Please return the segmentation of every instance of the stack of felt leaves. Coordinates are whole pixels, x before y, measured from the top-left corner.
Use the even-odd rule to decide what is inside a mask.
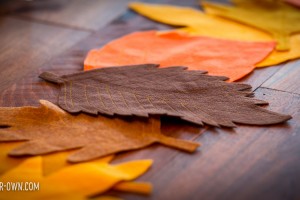
[[[88,121],[90,116],[74,117],[66,113],[56,106],[49,102],[45,101],[41,101],[41,107],[37,108],[31,107],[9,108],[0,108],[0,121],[1,126],[9,126],[9,128],[0,129],[0,137],[1,141],[9,142],[7,141],[29,140],[28,133],[37,138],[34,142],[16,143],[0,143],[0,160],[1,164],[0,173],[0,179],[4,184],[7,182],[32,182],[40,185],[40,190],[31,192],[21,191],[10,192],[12,191],[1,192],[0,199],[20,199],[20,197],[27,199],[83,199],[100,194],[112,188],[116,190],[130,192],[145,194],[151,193],[152,188],[150,183],[129,182],[146,172],[152,164],[152,160],[143,160],[133,161],[116,165],[109,165],[108,162],[114,157],[112,156],[79,164],[71,164],[67,162],[67,158],[71,152],[67,151],[28,159],[22,157],[18,159],[6,156],[7,154],[16,156],[25,155],[40,155],[46,153],[45,149],[51,145],[55,145],[59,146],[63,143],[72,142],[66,134],[68,129],[75,133],[69,137],[74,137],[78,133],[85,134],[84,125],[90,125],[91,131],[95,131],[93,125],[92,121],[96,122],[100,119]],[[99,127],[107,131],[111,131],[109,126],[100,123]],[[41,139],[56,140],[58,143],[51,142],[47,143]],[[142,126],[147,124],[137,123],[130,126]],[[115,126],[119,123],[115,121]],[[74,126],[73,122],[78,124]],[[57,150],[52,149],[55,153]],[[64,149],[68,149],[67,145]]]
[[[231,83],[240,79],[258,67],[274,65],[300,56],[300,34],[295,34],[300,28],[296,26],[286,26],[285,20],[293,24],[300,16],[295,9],[281,2],[273,2],[274,13],[266,13],[266,8],[271,5],[269,1],[257,1],[235,0],[236,7],[207,3],[203,4],[208,15],[192,8],[184,8],[172,6],[135,3],[130,4],[130,8],[154,20],[173,25],[185,27],[175,31],[158,32],[154,31],[135,32],[110,42],[101,48],[90,50],[84,61],[84,71],[72,74],[60,75],[49,72],[41,73],[40,78],[58,85],[60,90],[57,102],[40,100],[40,107],[0,107],[0,160],[2,164],[0,170],[0,181],[39,182],[42,186],[40,191],[33,193],[18,192],[1,194],[0,199],[18,199],[21,195],[30,199],[52,198],[59,199],[84,199],[99,195],[110,189],[146,194],[151,193],[151,184],[131,181],[144,173],[152,164],[152,160],[139,160],[113,165],[108,164],[113,158],[114,154],[147,147],[154,143],[159,143],[166,146],[191,153],[196,151],[200,144],[167,136],[161,132],[160,117],[165,115],[178,118],[201,126],[206,125],[221,128],[225,127],[234,128],[237,124],[266,125],[281,123],[289,120],[291,116],[270,111],[262,107],[269,103],[254,98],[249,84]],[[283,22],[274,24],[270,19],[274,16]],[[113,198],[103,196],[99,199]]]
[[[260,62],[254,63],[256,67],[267,67],[300,57],[300,29],[298,21],[300,20],[300,13],[298,9],[280,1],[256,0],[233,0],[234,6],[224,5],[213,3],[201,3],[206,13],[200,11],[193,8],[154,4],[134,3],[130,3],[130,8],[139,13],[153,20],[175,26],[185,26],[177,30],[191,34],[192,35],[243,41],[277,41],[276,49],[269,55],[265,59],[261,59]],[[241,74],[242,77],[247,74]]]

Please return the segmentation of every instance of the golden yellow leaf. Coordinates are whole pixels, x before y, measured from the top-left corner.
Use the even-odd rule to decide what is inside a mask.
[[[23,162],[26,158],[24,158],[14,159],[8,156],[9,151],[10,151],[14,148],[15,148],[20,145],[20,142],[14,142],[10,143],[0,143],[0,175],[9,170],[17,166]]]
[[[46,155],[43,156],[43,172],[46,176],[66,167],[74,165],[66,161],[69,154],[75,151],[73,150],[71,151],[66,151],[58,153]],[[116,184],[112,189],[120,191],[136,193],[148,195],[152,192],[152,186],[150,183],[144,182],[138,182],[124,181]],[[89,162],[98,163],[106,163],[110,162],[113,158],[113,156],[108,156],[103,158],[95,160],[96,161],[91,161]]]
[[[72,152],[74,152],[74,150],[70,151],[67,151],[54,154],[48,154],[43,156],[42,163],[42,172],[43,176],[46,176],[65,167],[72,165],[66,161],[67,156]],[[13,158],[7,155],[13,148],[14,148],[21,144],[18,142],[13,143],[1,143],[0,146],[0,175],[14,168],[26,160],[26,158]],[[149,195],[152,191],[152,184],[144,182],[138,182],[124,181],[118,183],[114,185],[112,189],[120,191],[144,194]],[[113,156],[107,156],[107,157],[90,162],[101,163],[101,162],[106,163],[113,159]]]
[[[251,0],[232,0],[236,6],[229,6],[221,4],[204,2],[203,4],[207,8],[213,8],[213,14],[255,27],[272,35],[274,39],[278,42],[277,46],[277,50],[282,51],[286,51],[290,49],[290,35],[300,32],[300,13],[298,9],[291,6],[281,1]]]
[[[46,177],[43,176],[42,171],[42,157],[33,157],[25,161],[17,167],[9,171],[0,177],[1,182],[5,184],[8,183],[16,183],[18,182],[23,183],[23,191],[14,191],[14,192],[5,190],[1,192],[0,199],[84,199],[87,197],[97,195],[102,193],[109,189],[117,183],[123,180],[129,181],[136,178],[142,174],[151,166],[152,162],[151,160],[144,160],[132,161],[116,165],[110,165],[105,162],[99,162],[97,163],[93,162],[83,163],[66,167]],[[26,182],[31,182],[39,185],[38,190],[36,191],[24,191]]]

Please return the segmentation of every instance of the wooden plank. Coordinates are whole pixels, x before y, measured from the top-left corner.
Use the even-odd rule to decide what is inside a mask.
[[[5,0],[1,0],[0,3],[0,15],[4,15],[9,13],[22,7],[23,6],[25,5],[23,4],[28,4],[28,1],[17,1]]]
[[[117,20],[110,26],[100,31],[93,34],[79,43],[71,49],[65,53],[56,57],[53,61],[46,63],[44,60],[46,58],[39,54],[37,54],[42,52],[34,49],[32,53],[36,53],[36,57],[40,55],[40,64],[42,61],[46,64],[37,70],[33,71],[21,80],[17,82],[16,80],[16,76],[20,77],[30,70],[21,65],[19,65],[25,62],[29,64],[33,61],[25,55],[19,60],[10,60],[10,65],[16,66],[13,68],[8,68],[3,74],[1,82],[4,83],[9,81],[7,77],[11,73],[13,76],[9,83],[16,83],[1,93],[0,100],[0,106],[15,106],[34,105],[38,105],[38,100],[41,99],[51,100],[55,101],[56,99],[57,91],[50,85],[40,80],[38,76],[41,72],[50,70],[59,73],[71,73],[83,70],[83,61],[87,53],[90,49],[100,47],[112,39],[120,37],[125,34],[127,34],[135,30],[156,29],[167,28],[150,21],[147,23],[142,23],[144,19],[138,16],[132,18],[131,13]],[[60,39],[52,40],[56,43],[51,47],[53,49],[60,47],[60,41],[64,41],[65,37]],[[30,69],[37,68],[38,62]],[[48,53],[53,52],[47,47]],[[63,50],[59,51],[60,54]],[[15,45],[21,45],[20,43]],[[6,58],[3,54],[4,59]],[[22,70],[19,69],[23,67]]]
[[[284,91],[288,91],[288,92],[300,94],[300,61],[299,59],[295,61],[293,61],[288,63],[283,67],[262,85],[262,87],[270,88],[272,89]]]
[[[267,80],[270,78],[278,71],[284,66],[282,65],[279,65],[275,66],[262,68],[258,68],[256,69],[251,73],[245,77],[237,81],[240,82],[241,82],[249,84],[252,86],[252,90],[256,90],[259,87]]]
[[[52,56],[57,55],[89,34],[87,32],[70,30],[68,29],[33,23],[22,20],[7,18],[2,18],[0,28],[0,44],[1,42],[0,51],[1,74],[0,77],[0,91],[2,91],[31,71],[41,66],[41,64],[46,63]]]
[[[88,30],[97,30],[102,27],[103,27],[123,13],[124,13],[127,8],[128,0],[87,0],[89,1],[75,0],[70,1],[68,0],[53,0],[49,1],[32,1],[26,4],[23,2],[18,2],[24,5],[14,11],[13,14],[20,17],[60,25],[81,29]]]
[[[149,197],[142,197],[129,194],[114,192],[107,193],[127,199],[156,199],[160,200],[167,199],[179,200],[184,199],[204,199],[208,200],[225,199],[239,200],[268,199],[276,200],[287,199],[300,199],[300,158],[299,154],[300,150],[300,95],[287,93],[263,88],[259,88],[256,93],[257,98],[271,102],[270,109],[276,111],[291,114],[294,118],[287,123],[269,127],[249,126],[240,126],[234,130],[227,129],[210,129],[201,135],[197,134],[194,140],[203,143],[199,151],[192,155],[190,155],[180,152],[172,152],[164,147],[157,147],[154,149],[120,155],[115,161],[116,163],[128,160],[144,158],[154,158],[154,167],[145,175],[138,180],[147,181],[151,181],[154,185],[154,194]],[[164,124],[163,128],[170,130],[170,128]],[[176,132],[176,129],[171,132]]]

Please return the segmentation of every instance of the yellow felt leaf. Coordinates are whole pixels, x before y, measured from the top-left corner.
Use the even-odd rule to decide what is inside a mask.
[[[124,181],[115,185],[113,188],[115,190],[126,192],[138,193],[140,194],[147,195],[151,194],[152,190],[152,184],[147,182],[128,182]]]
[[[228,20],[208,15],[199,10],[193,9],[195,8],[174,6],[162,4],[130,3],[129,7],[138,13],[151,19],[160,22],[171,25],[178,26],[184,26],[185,28],[177,29],[182,31],[187,32],[193,35],[197,35],[213,37],[225,39],[235,40],[250,41],[272,41],[272,38],[263,32],[241,24]]]
[[[93,198],[90,200],[123,200],[121,199],[116,197],[108,196],[102,196],[100,197]]]
[[[229,39],[247,41],[270,41],[274,40],[270,34],[255,28],[233,21],[211,15],[207,15],[199,10],[187,7],[182,7],[159,4],[131,3],[129,7],[140,14],[156,21],[176,26],[185,26],[177,30],[186,32],[192,35],[213,37],[225,39]],[[291,43],[291,47],[290,51],[278,51],[274,50],[266,59],[255,65],[258,67],[264,67],[278,64],[282,62],[300,57],[300,34],[295,34],[290,37]],[[213,12],[213,8],[207,7],[204,5],[205,10],[209,13]]]
[[[123,180],[133,180],[142,174],[151,166],[152,162],[151,160],[144,160],[132,161],[116,165],[110,165],[104,162],[91,162],[73,165],[62,169],[46,177],[43,177],[42,172],[42,157],[33,157],[25,161],[17,167],[9,171],[0,177],[1,182],[5,183],[10,182],[34,182],[40,184],[39,191],[15,191],[13,192],[4,190],[0,195],[0,199],[83,199],[87,197],[99,194],[109,189],[117,183]]]
[[[17,166],[22,163],[25,159],[26,158],[15,159],[8,156],[8,153],[14,148],[15,148],[20,145],[20,142],[14,142],[12,143],[0,143],[0,175],[9,170]]]
[[[278,43],[276,48],[280,51],[286,51],[290,49],[290,35],[296,33],[300,33],[300,14],[299,10],[282,2],[283,1],[273,0],[233,0],[236,6],[230,6],[214,3],[202,3],[207,7],[214,8],[213,14],[237,21],[257,28],[267,32],[273,36],[273,37]]]
[[[66,161],[66,159],[71,152],[75,152],[72,150],[70,151],[61,152],[54,154],[48,154],[43,156],[42,163],[43,168],[42,169],[42,175],[46,176],[65,167],[73,165]],[[21,144],[18,142],[13,143],[0,143],[0,175],[13,168],[17,166],[26,160],[26,158],[13,158],[7,155],[13,148],[14,148]],[[120,191],[136,193],[149,195],[152,191],[152,186],[150,183],[123,181],[124,182],[117,183],[112,189]],[[91,162],[97,163],[108,163],[115,157],[111,155]],[[97,185],[93,186],[97,188]]]
[[[74,165],[69,162],[66,161],[69,154],[75,151],[73,149],[72,151],[58,152],[60,153],[51,154],[43,156],[43,172],[46,176],[59,170],[68,166]],[[120,191],[144,194],[149,195],[152,191],[152,186],[150,183],[138,182],[122,181],[124,182],[117,183],[112,189]],[[91,162],[98,163],[106,163],[110,162],[113,158],[115,156],[109,156],[102,158]],[[93,186],[97,188],[97,185]]]

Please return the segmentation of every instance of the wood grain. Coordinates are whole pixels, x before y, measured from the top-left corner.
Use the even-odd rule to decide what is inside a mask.
[[[138,16],[132,18],[130,14],[126,16],[117,20],[108,27],[97,32],[88,37],[66,52],[58,56],[53,60],[44,64],[41,68],[34,70],[21,80],[17,82],[15,79],[15,84],[3,91],[0,98],[0,106],[11,106],[38,105],[38,100],[43,99],[56,102],[57,92],[54,85],[46,83],[37,77],[42,71],[52,71],[59,74],[66,73],[71,73],[83,70],[83,62],[87,52],[91,49],[100,47],[111,40],[120,37],[125,34],[127,34],[135,30],[158,29],[166,28],[165,26],[159,25],[153,22],[145,23],[147,24],[141,23],[144,19]],[[16,72],[18,69],[12,69],[12,72]],[[130,18],[130,22],[126,21]],[[13,63],[17,66],[17,63]],[[3,77],[5,81],[7,79]]]
[[[145,175],[140,180],[150,180],[155,186],[154,194],[150,197],[139,197],[129,194],[122,194],[114,192],[113,194],[130,199],[196,199],[217,200],[228,199],[238,200],[269,199],[275,200],[286,199],[299,199],[300,195],[300,170],[299,172],[300,163],[299,148],[300,138],[299,132],[300,128],[300,104],[299,95],[267,89],[259,88],[256,93],[257,98],[271,101],[270,109],[278,111],[292,114],[293,118],[289,123],[269,127],[247,126],[241,126],[234,130],[227,129],[209,129],[199,136],[194,138],[194,140],[202,143],[200,150],[191,156],[180,152],[169,152],[169,150],[162,147],[156,147],[151,153],[147,150],[129,154],[130,157],[125,155],[119,156],[117,162],[149,156],[155,160],[154,167]],[[164,123],[164,130],[170,130],[169,126]]]
[[[86,30],[97,30],[102,27],[106,25],[111,21],[117,17],[124,13],[127,8],[128,0],[90,0],[86,1],[78,0],[44,0],[42,1],[31,1],[30,3],[24,4],[16,9],[12,14],[19,17],[31,19],[54,24]]]
[[[276,66],[261,68],[257,68],[252,72],[248,75],[237,81],[240,82],[241,82],[249,84],[252,86],[252,90],[256,90],[259,87],[267,80],[272,77],[275,73],[281,69],[283,65],[276,65]]]
[[[0,58],[1,73],[0,84],[0,91],[2,91],[15,82],[20,79],[29,72],[41,66],[41,64],[45,63],[53,56],[59,54],[69,47],[88,35],[88,33],[81,31],[76,31],[64,28],[56,27],[28,22],[23,20],[14,19],[7,17],[0,19],[0,53],[1,51]]]
[[[262,85],[262,87],[270,88],[272,89],[290,92],[300,94],[300,60],[296,60],[288,63],[283,67]]]
[[[292,67],[288,65],[283,66],[271,67],[258,70],[240,81],[251,83],[256,91],[256,97],[270,102],[270,108],[275,111],[293,115],[293,119],[285,124],[267,127],[249,126],[241,126],[235,130],[227,129],[211,129],[207,127],[200,127],[177,119],[164,117],[162,121],[162,132],[167,135],[201,142],[202,146],[195,154],[189,154],[157,145],[153,145],[149,148],[139,151],[119,154],[113,163],[140,158],[154,158],[154,164],[150,171],[138,180],[151,181],[155,187],[152,196],[143,196],[114,192],[107,193],[127,199],[152,199],[159,200],[172,199],[176,200],[191,199],[220,200],[224,199],[263,200],[267,199],[278,200],[284,199],[293,200],[300,200],[300,126],[300,95],[296,94],[297,88],[287,92],[264,88],[259,86],[274,88],[278,80],[285,80],[281,83],[289,86],[280,89],[287,90],[294,85],[299,85],[297,77],[292,76],[296,67]],[[41,72],[50,70],[59,73],[70,73],[82,70],[83,60],[88,50],[101,47],[106,43],[125,34],[138,30],[165,29],[170,27],[155,23],[128,10],[126,13],[102,29],[91,35],[60,55],[56,56],[51,62],[44,63],[39,69],[29,71],[28,75],[19,81],[11,79],[12,86],[0,94],[0,106],[11,106],[38,105],[38,99],[44,99],[56,102],[58,89],[55,85],[44,82],[37,77]],[[192,6],[196,7],[198,2],[191,0],[182,1],[178,0],[156,0],[155,2]],[[8,72],[0,73],[0,81],[7,81]],[[15,67],[12,73],[23,73],[23,69]]]

